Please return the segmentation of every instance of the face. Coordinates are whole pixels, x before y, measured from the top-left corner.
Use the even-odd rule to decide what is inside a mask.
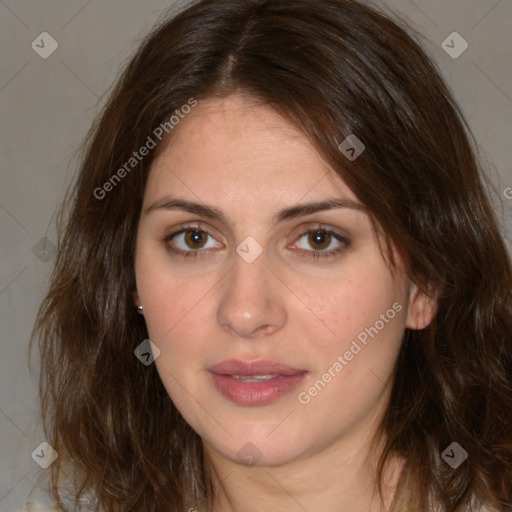
[[[152,165],[147,183],[137,238],[135,265],[138,300],[142,303],[150,339],[161,351],[154,363],[172,401],[211,452],[230,460],[272,466],[304,459],[368,433],[385,406],[394,365],[405,327],[418,328],[422,313],[421,302],[403,271],[392,272],[383,258],[367,212],[347,186],[324,161],[303,134],[272,110],[237,96],[202,101],[174,130],[172,139]]]

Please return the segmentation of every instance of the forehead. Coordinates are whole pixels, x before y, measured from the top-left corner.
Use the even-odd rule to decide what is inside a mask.
[[[264,195],[268,202],[296,202],[303,198],[316,199],[341,195],[345,198],[355,199],[354,195],[321,156],[302,132],[290,122],[269,106],[260,104],[253,100],[233,94],[227,98],[202,100],[175,128],[159,155],[152,164],[146,187],[146,202],[166,193],[174,193],[209,202],[215,197],[216,201],[229,200],[234,207],[238,203],[247,205],[251,197]]]

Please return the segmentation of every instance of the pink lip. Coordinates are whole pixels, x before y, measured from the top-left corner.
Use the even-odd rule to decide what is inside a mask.
[[[225,397],[238,404],[255,406],[269,404],[293,390],[306,375],[307,371],[294,368],[272,361],[263,360],[248,362],[233,360],[228,360],[215,365],[209,369],[216,387]],[[276,376],[273,379],[259,382],[248,382],[235,379],[234,375],[244,376],[269,375]]]

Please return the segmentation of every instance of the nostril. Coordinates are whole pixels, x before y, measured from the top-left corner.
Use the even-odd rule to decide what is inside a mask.
[[[256,333],[260,334],[268,334],[270,330],[271,332],[273,328],[270,324],[266,324],[256,329]]]

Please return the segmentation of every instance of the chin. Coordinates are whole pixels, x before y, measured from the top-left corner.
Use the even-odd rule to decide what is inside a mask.
[[[248,426],[240,426],[237,430],[230,428],[231,437],[227,435],[221,439],[201,436],[215,452],[235,463],[251,466],[266,467],[273,467],[285,465],[299,459],[312,449],[308,444],[309,439],[301,438],[298,428],[279,429],[279,422],[273,422],[269,429],[268,423],[258,425],[254,421]]]

